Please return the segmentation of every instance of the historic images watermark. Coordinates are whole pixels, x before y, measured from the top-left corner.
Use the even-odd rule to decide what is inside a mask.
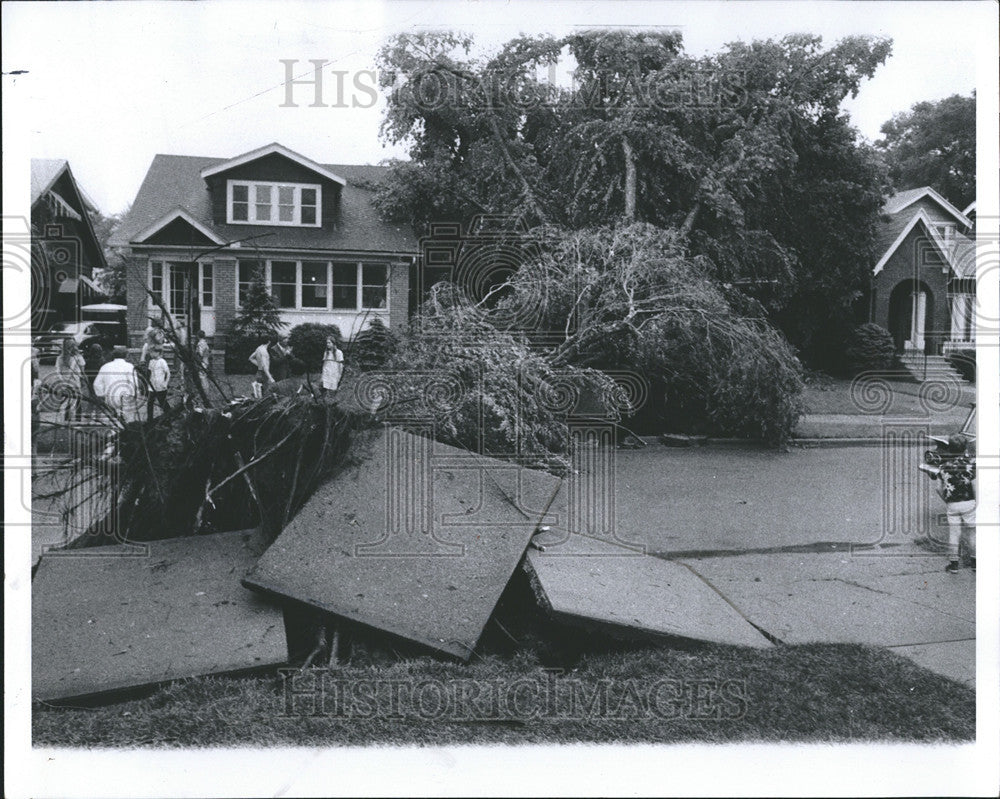
[[[354,386],[355,403],[376,413],[387,426],[386,498],[385,526],[378,539],[358,546],[357,556],[435,555],[462,556],[462,547],[447,541],[448,515],[435,508],[433,487],[436,473],[458,470],[491,471],[493,479],[503,470],[513,486],[511,501],[528,517],[541,518],[539,524],[624,546],[623,554],[643,554],[645,546],[623,540],[616,527],[616,451],[620,432],[616,423],[621,415],[639,411],[651,394],[648,378],[633,370],[604,371],[607,381],[596,394],[581,384],[580,374],[570,370],[549,369],[543,380],[522,363],[510,363],[517,403],[509,420],[512,442],[507,451],[498,451],[495,440],[490,447],[483,365],[461,358],[455,365],[436,371],[374,371],[360,375]],[[546,281],[512,284],[518,269],[541,257],[541,242],[514,217],[480,215],[465,226],[458,222],[436,223],[420,243],[423,267],[418,278],[418,296],[429,297],[434,287],[445,287],[473,306],[479,322],[499,334],[521,337],[536,347],[555,346],[577,331],[575,315],[559,330],[547,329]],[[569,459],[564,505],[548,508],[533,507],[518,476],[518,465],[532,461],[527,420],[540,412],[564,425],[565,439],[559,448]],[[459,410],[472,424],[477,439],[471,449],[491,455],[490,461],[444,455],[434,445],[440,420]],[[462,346],[464,334],[426,322],[415,316],[413,330],[448,347]],[[481,525],[484,536],[496,531],[496,519],[462,517],[461,526]],[[555,555],[568,538],[550,536],[545,547]],[[581,289],[571,277],[570,294],[577,295]],[[415,433],[415,437],[400,437],[399,430]]]
[[[280,717],[319,717],[356,720],[369,719],[421,722],[623,720],[653,719],[725,722],[743,718],[747,713],[749,698],[745,679],[724,677],[645,680],[606,678],[588,681],[564,676],[562,670],[548,669],[541,675],[517,677],[436,679],[348,678],[331,669],[279,669],[282,686]]]
[[[608,70],[589,75],[583,91],[576,72],[561,70],[557,64],[551,64],[528,75],[518,71],[472,75],[453,70],[428,71],[409,79],[399,73],[378,71],[374,69],[350,70],[331,68],[331,59],[278,59],[282,67],[283,99],[279,108],[371,108],[377,106],[381,92],[398,102],[404,99],[428,112],[452,107],[479,110],[501,107],[527,112],[559,102],[568,88],[571,108],[606,107],[627,104],[632,107],[669,111],[695,107],[706,108],[741,107],[747,103],[746,76],[739,72],[722,72],[706,67],[685,67],[666,76],[644,74],[637,64],[632,70]]]

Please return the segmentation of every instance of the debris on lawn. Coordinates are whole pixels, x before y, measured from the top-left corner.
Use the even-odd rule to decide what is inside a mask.
[[[527,485],[524,502],[542,513],[558,487],[558,479],[501,461],[481,457],[396,429],[388,429],[370,443],[365,461],[320,487],[243,582],[274,597],[291,599],[468,661],[479,638],[538,525],[538,516],[524,513],[512,499]]]
[[[585,456],[565,478],[453,447],[305,394],[229,403],[219,409],[180,407],[145,424],[123,424],[98,458],[78,456],[71,467],[116,499],[113,513],[64,549],[42,556],[33,585],[33,696],[45,702],[99,696],[179,678],[275,666],[284,662],[336,665],[352,641],[397,653],[432,650],[467,662],[497,628],[510,638],[500,599],[515,592],[546,621],[552,645],[559,646],[569,628],[582,626],[603,639],[720,642],[762,648],[770,643],[703,580],[682,565],[647,556],[636,546],[604,535],[609,509],[583,507],[596,498],[585,493],[608,477]],[[148,547],[148,557],[134,557],[136,547]],[[216,532],[254,528],[257,534]]]
[[[108,546],[79,551],[51,552],[43,556],[32,584],[32,697],[37,700],[62,702],[104,696],[180,678],[274,668],[288,660],[281,610],[241,586],[238,580],[257,560],[266,543],[252,530],[150,542],[138,547]]]
[[[591,630],[598,630],[626,638],[688,638],[718,643],[767,648],[771,643],[707,583],[682,564],[659,559],[613,543],[573,533],[566,537],[550,531],[535,537],[523,564],[538,600],[555,619]]]

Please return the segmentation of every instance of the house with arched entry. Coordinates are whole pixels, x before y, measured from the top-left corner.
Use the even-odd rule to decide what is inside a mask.
[[[976,251],[973,220],[929,186],[899,192],[889,198],[883,208],[885,219],[879,242],[879,259],[874,266],[869,299],[869,320],[885,327],[892,334],[898,353],[905,359],[946,356],[953,350],[972,350],[975,344]]]

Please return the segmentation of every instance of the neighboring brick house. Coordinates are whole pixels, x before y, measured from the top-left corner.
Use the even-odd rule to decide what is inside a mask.
[[[240,298],[257,264],[262,265],[268,285],[290,327],[306,322],[336,323],[346,337],[353,337],[371,318],[380,317],[389,327],[402,325],[408,316],[410,270],[418,255],[418,241],[407,226],[381,222],[372,204],[374,188],[387,172],[385,167],[319,164],[276,143],[230,159],[168,155],[156,155],[132,205],[111,243],[128,248],[127,297],[130,344],[138,346],[151,317],[160,315],[145,289],[157,292],[176,321],[184,321],[192,310],[197,316],[190,328],[206,330],[215,348],[221,348],[240,305]]]
[[[79,320],[81,304],[105,298],[94,281],[94,269],[107,267],[101,244],[96,237],[90,215],[98,210],[77,184],[67,161],[60,159],[31,159],[31,219],[33,263],[31,301],[32,329],[37,332],[48,329],[54,322]]]
[[[953,349],[974,348],[975,336],[976,249],[972,220],[929,186],[896,193],[882,207],[887,218],[880,236],[880,258],[874,267],[869,304],[869,320],[884,326],[892,333],[898,352],[942,355]]]

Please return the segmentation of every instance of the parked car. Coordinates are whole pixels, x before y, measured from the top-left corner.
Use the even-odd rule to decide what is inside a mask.
[[[119,339],[118,322],[60,322],[53,325],[50,330],[37,336],[33,345],[38,349],[40,359],[54,361],[62,350],[64,339],[74,338],[81,350],[96,342],[106,349],[113,346]]]
[[[86,322],[93,322],[100,323],[102,327],[112,338],[111,343],[115,345],[127,345],[127,334],[126,313],[127,309],[125,305],[110,303],[87,304],[81,307],[81,321]]]

